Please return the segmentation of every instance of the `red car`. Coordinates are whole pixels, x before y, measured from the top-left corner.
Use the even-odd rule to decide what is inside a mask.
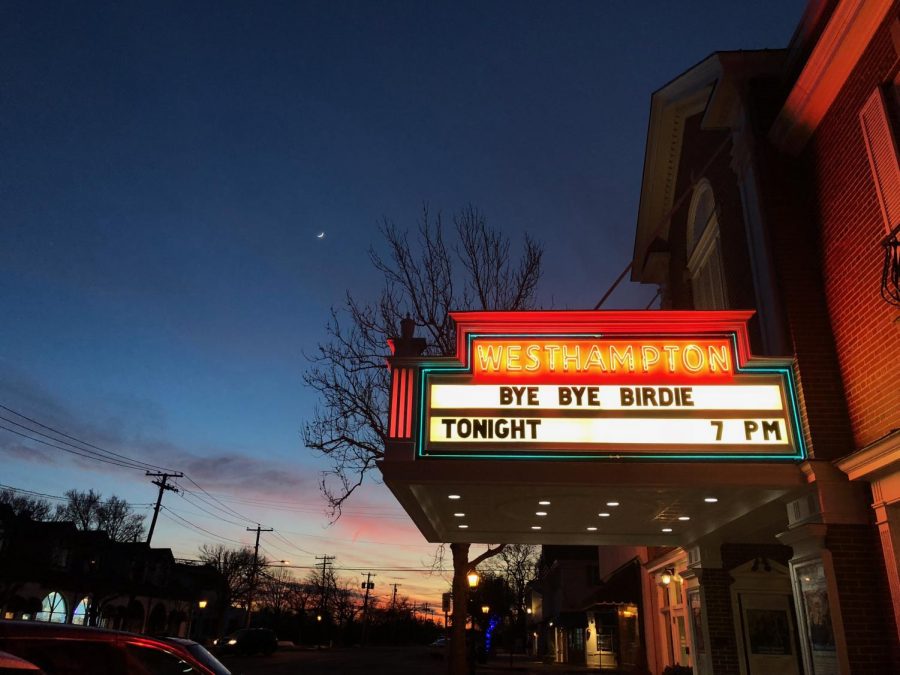
[[[48,675],[179,675],[186,673],[201,675],[230,675],[229,671],[201,645],[193,641],[177,638],[156,638],[143,635],[63,624],[15,621],[0,621],[0,650],[23,658],[39,667]]]

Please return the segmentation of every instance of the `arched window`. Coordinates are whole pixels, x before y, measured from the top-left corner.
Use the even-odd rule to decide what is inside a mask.
[[[687,252],[687,265],[691,282],[695,309],[713,310],[727,308],[727,295],[723,269],[717,212],[713,190],[708,180],[701,180],[695,189],[688,215],[686,236]]]
[[[87,622],[87,614],[90,602],[89,598],[85,596],[76,607],[73,613],[72,624],[85,625]]]
[[[43,599],[41,611],[37,613],[36,620],[41,621],[59,623],[65,623],[67,618],[67,606],[64,597],[56,592],[51,592]]]

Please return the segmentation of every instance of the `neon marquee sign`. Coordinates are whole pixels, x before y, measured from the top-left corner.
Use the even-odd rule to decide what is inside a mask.
[[[801,459],[805,456],[790,361],[751,358],[746,325],[749,312],[575,312],[463,313],[454,315],[458,328],[458,347],[456,359],[415,359],[415,409],[403,413],[409,424],[417,458],[700,459]]]

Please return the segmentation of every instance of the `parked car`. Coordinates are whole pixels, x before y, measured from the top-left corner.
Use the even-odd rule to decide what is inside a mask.
[[[33,663],[48,675],[179,675],[185,673],[196,675],[231,675],[229,670],[202,646],[193,641],[176,638],[157,638],[131,633],[63,624],[32,621],[0,621],[0,649]]]
[[[42,671],[36,665],[7,652],[0,651],[0,675],[42,675]]]
[[[450,638],[444,636],[440,636],[429,645],[429,653],[432,657],[437,659],[444,658],[449,648]]]
[[[247,655],[258,653],[270,655],[277,649],[278,643],[276,634],[271,629],[261,628],[245,628],[212,642],[220,653],[237,653]]]

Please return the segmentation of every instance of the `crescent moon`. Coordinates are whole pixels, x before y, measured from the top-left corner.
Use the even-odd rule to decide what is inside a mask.
[[[318,234],[315,236],[319,239],[321,239],[325,238],[326,235],[324,231],[323,231]]]

